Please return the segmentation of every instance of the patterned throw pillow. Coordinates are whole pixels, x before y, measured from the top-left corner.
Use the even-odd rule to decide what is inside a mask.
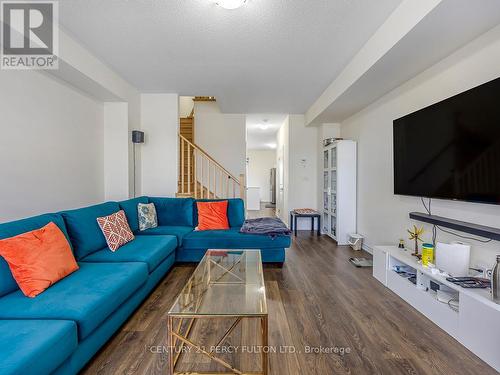
[[[125,214],[123,210],[121,210],[111,215],[97,218],[97,221],[103,233],[109,248],[112,251],[116,251],[118,248],[131,241],[135,238],[131,230],[129,225]]]
[[[152,228],[154,228],[158,226],[156,209],[154,204],[152,203],[147,204],[139,203],[138,206],[139,230],[142,231]]]

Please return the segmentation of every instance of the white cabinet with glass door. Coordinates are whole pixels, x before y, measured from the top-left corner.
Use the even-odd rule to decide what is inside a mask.
[[[357,174],[356,169],[356,142],[348,140],[341,140],[333,143],[323,149],[323,172],[322,176],[323,196],[323,205],[322,232],[336,240],[339,245],[344,245],[348,244],[348,234],[356,232],[356,178]]]

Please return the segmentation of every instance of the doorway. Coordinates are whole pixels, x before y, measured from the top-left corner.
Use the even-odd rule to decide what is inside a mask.
[[[252,114],[246,116],[247,140],[247,211],[255,211],[267,208],[273,212],[276,207],[278,191],[277,170],[277,133],[284,120],[285,115],[267,114]]]

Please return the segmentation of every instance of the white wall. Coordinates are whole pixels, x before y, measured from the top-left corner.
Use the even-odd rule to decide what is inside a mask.
[[[128,142],[130,142],[128,124],[128,104],[123,102],[111,103],[104,103],[104,192],[106,200],[123,200],[128,198],[130,194],[129,189],[129,174],[128,151],[129,151]]]
[[[195,143],[204,150],[225,168],[237,178],[241,174],[245,174],[246,164],[246,126],[245,115],[237,114],[228,114],[218,113],[214,111],[200,111],[197,103],[195,111]]]
[[[9,71],[1,70],[0,75],[0,112],[1,116],[0,129],[0,222],[12,220],[32,215],[72,208],[104,201],[103,162],[103,106],[47,76],[33,71]]]
[[[0,221],[13,219],[29,215],[97,203],[107,199],[125,199],[133,192],[131,131],[143,127],[146,134],[146,144],[137,147],[137,194],[144,193],[173,196],[177,189],[178,115],[179,102],[177,94],[141,95],[136,89],[76,41],[61,31],[60,36],[60,66],[58,70],[44,72],[22,71],[2,71],[0,75],[0,103],[1,123],[0,151],[2,178],[0,182]],[[141,160],[141,150],[146,150],[145,161]]]
[[[310,208],[315,209],[318,205],[318,197],[316,193],[318,190],[318,147],[317,143],[318,137],[318,127],[307,127],[305,124],[305,119],[304,115],[289,115],[289,159],[288,204],[289,210],[296,208]],[[311,226],[309,220],[299,220],[298,229],[305,229],[309,230]]]
[[[133,164],[132,151],[132,144],[130,141],[130,132],[135,129],[140,129],[141,124],[140,107],[140,95],[137,89],[130,84],[95,56],[77,41],[65,33],[64,30],[59,30],[59,57],[60,61],[58,70],[47,71],[47,75],[54,76],[63,81],[72,89],[81,91],[101,102],[124,102],[128,104],[128,123],[129,139],[127,140],[128,148],[128,191],[132,193],[134,184],[132,173]],[[139,160],[137,174],[140,175],[140,149],[136,159]],[[138,191],[140,191],[141,180],[137,179]],[[108,170],[106,174],[111,174],[115,172]],[[116,193],[121,195],[121,190]],[[119,179],[120,175],[115,177]]]
[[[271,186],[270,181],[270,169],[276,167],[276,151],[272,150],[247,150],[248,165],[247,166],[247,187],[260,187],[260,202],[271,202],[271,194],[270,190]]]
[[[141,148],[142,182],[142,194],[154,196],[169,196],[173,197],[177,191],[178,165],[179,152],[178,149],[178,131],[179,127],[178,104],[178,94],[141,94],[141,115],[142,129],[145,133],[145,143],[137,146]]]
[[[366,237],[366,245],[396,244],[399,238],[407,238],[406,229],[415,223],[407,218],[410,211],[424,211],[419,198],[395,196],[393,190],[392,120],[496,78],[500,76],[500,27],[497,27],[469,44],[433,67],[406,83],[357,114],[342,123],[342,137],[358,141],[358,231]],[[500,206],[433,200],[433,214],[500,228]],[[471,264],[493,264],[495,254],[500,254],[497,243],[481,244],[471,240],[473,247]],[[438,241],[458,240],[457,238],[438,232]],[[426,232],[425,239],[430,240],[431,226],[425,225]]]
[[[182,118],[188,117],[191,113],[193,109],[194,104],[194,100],[193,102],[194,97],[190,96],[179,96],[179,117]]]
[[[277,192],[276,213],[284,222],[288,224],[289,220],[288,198],[289,196],[289,157],[290,139],[289,134],[290,116],[287,116],[277,133]]]
[[[132,96],[127,100],[128,108],[128,137],[127,141],[128,149],[128,156],[129,196],[133,194],[139,195],[142,190],[142,160],[141,147],[136,147],[136,152],[135,159],[136,166],[135,193],[134,190],[134,183],[133,168],[134,164],[133,145],[131,141],[131,134],[133,130],[142,130],[141,117],[141,95],[138,93]]]
[[[222,113],[218,104],[216,101],[197,101],[195,102],[194,103],[194,107],[195,117],[197,114],[206,113]]]

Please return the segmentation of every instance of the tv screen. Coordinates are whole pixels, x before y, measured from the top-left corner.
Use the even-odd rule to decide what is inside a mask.
[[[500,77],[499,78],[393,121],[394,159],[394,194],[457,200],[495,204],[500,204]]]

